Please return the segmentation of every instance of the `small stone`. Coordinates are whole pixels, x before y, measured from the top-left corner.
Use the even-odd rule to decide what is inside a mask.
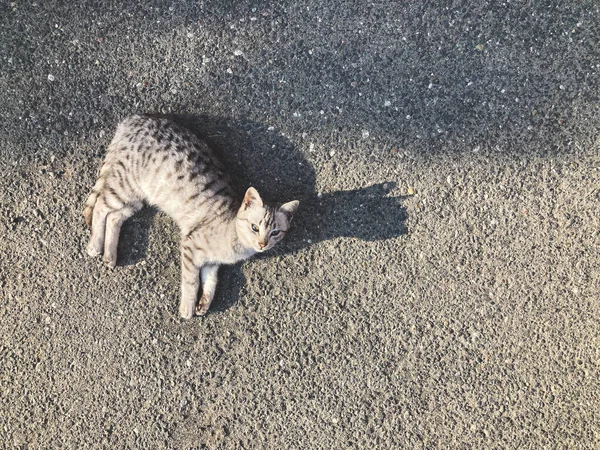
[[[387,107],[391,106],[391,101],[387,100],[384,102],[384,106]]]
[[[315,150],[315,145],[314,143],[310,143],[309,147],[309,151],[312,152],[316,151]]]
[[[485,47],[484,46],[483,44],[479,44],[475,46],[475,49],[479,51],[483,51]]]
[[[330,157],[333,157],[336,153],[336,151],[335,150],[331,150],[329,153]]]
[[[47,76],[48,81],[52,82],[56,80],[55,79],[54,75],[50,74],[48,74],[48,78]]]
[[[414,195],[415,193],[415,192],[414,188],[410,187],[408,189],[408,195]]]
[[[363,130],[362,133],[362,138],[364,139],[368,138],[370,134],[368,130]]]
[[[227,73],[232,74],[233,74],[233,70],[230,68],[228,68],[227,71]]]
[[[237,49],[232,53],[236,56],[241,56],[243,55],[243,51],[239,49]]]

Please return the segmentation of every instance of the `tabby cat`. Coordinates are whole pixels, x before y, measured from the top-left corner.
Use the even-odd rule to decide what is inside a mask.
[[[184,318],[206,314],[214,297],[219,265],[234,263],[270,249],[282,239],[288,231],[299,202],[295,200],[279,206],[271,206],[264,203],[256,189],[248,188],[241,202],[236,198],[228,174],[209,146],[190,131],[167,118],[147,115],[135,115],[121,122],[110,145],[98,179],[86,203],[84,214],[86,222],[92,229],[86,252],[91,256],[104,255],[104,263],[111,268],[115,268],[119,235],[122,224],[146,203],[156,206],[173,218],[181,230],[181,299],[179,313]],[[202,283],[202,297],[196,306],[201,277]]]

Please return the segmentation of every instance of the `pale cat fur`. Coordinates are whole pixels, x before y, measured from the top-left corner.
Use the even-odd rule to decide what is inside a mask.
[[[185,128],[179,126],[167,118],[139,115],[130,117],[121,122],[110,145],[98,179],[87,201],[84,216],[92,231],[86,252],[92,256],[104,255],[104,262],[112,269],[116,264],[117,244],[122,223],[143,206],[143,202],[156,206],[173,218],[181,230],[181,290],[180,315],[185,318],[206,314],[215,294],[218,267],[222,264],[231,264],[272,248],[288,231],[299,201],[292,201],[277,207],[264,204],[257,191],[250,186],[241,202],[236,198],[227,173],[208,145]],[[202,278],[202,298],[195,306]]]

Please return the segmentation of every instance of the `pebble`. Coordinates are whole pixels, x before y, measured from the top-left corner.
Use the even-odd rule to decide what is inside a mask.
[[[236,56],[241,56],[243,55],[243,51],[239,49],[237,49],[232,53]]]
[[[387,100],[384,102],[384,106],[388,107],[391,106],[391,101]]]
[[[231,68],[228,68],[227,71],[227,73],[232,74],[233,74],[233,72]]]
[[[330,157],[333,157],[335,154],[336,153],[335,150],[331,150],[329,153]]]
[[[365,130],[363,130],[362,133],[362,138],[368,138],[370,134],[369,131]]]
[[[48,74],[48,81],[52,82],[56,80],[55,79],[54,75],[50,74]]]

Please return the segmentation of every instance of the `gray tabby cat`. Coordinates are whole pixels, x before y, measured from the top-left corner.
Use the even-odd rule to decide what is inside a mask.
[[[206,314],[213,299],[217,282],[217,272],[220,264],[231,264],[272,248],[288,231],[299,201],[292,201],[277,207],[266,205],[256,190],[250,186],[241,202],[237,200],[226,171],[208,146],[191,132],[166,118],[137,115],[128,118],[121,122],[110,145],[98,179],[86,203],[84,214],[86,222],[91,228],[91,235],[86,252],[91,256],[104,255],[104,262],[111,268],[115,268],[118,239],[122,224],[143,206],[143,201],[156,206],[173,218],[181,230],[181,300],[179,312],[183,318]],[[196,305],[201,276],[202,283],[202,297]]]

